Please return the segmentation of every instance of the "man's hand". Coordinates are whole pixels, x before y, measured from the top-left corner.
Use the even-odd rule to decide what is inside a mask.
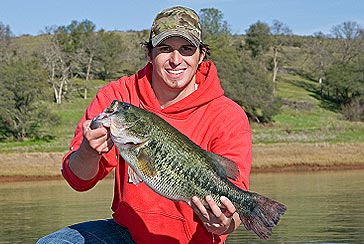
[[[239,226],[241,222],[238,214],[234,206],[231,201],[227,197],[221,196],[220,200],[225,207],[226,208],[220,208],[212,198],[211,196],[206,196],[206,201],[208,205],[206,208],[198,197],[194,196],[192,200],[191,206],[196,214],[197,214],[202,221],[205,227],[208,231],[218,235],[227,234],[231,233]]]
[[[97,175],[99,168],[99,162],[102,153],[106,153],[112,148],[113,144],[108,129],[104,127],[100,127],[96,129],[92,130],[89,127],[91,120],[87,120],[82,123],[83,133],[83,140],[81,144],[79,149],[70,155],[69,163],[68,164],[73,173],[83,180],[89,180],[93,178]]]
[[[91,121],[92,120],[85,120],[82,125],[84,138],[84,139],[81,146],[85,147],[86,150],[92,150],[100,154],[108,152],[112,147],[113,146],[113,142],[110,136],[109,130],[106,128],[102,126],[96,129],[91,130],[89,126]]]

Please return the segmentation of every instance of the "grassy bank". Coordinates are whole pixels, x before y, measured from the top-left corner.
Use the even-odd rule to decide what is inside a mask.
[[[352,169],[364,168],[364,158],[362,152],[364,147],[364,143],[358,143],[354,144],[348,143],[341,143],[331,144],[325,143],[309,144],[295,143],[291,144],[280,143],[276,144],[255,144],[253,147],[253,162],[252,173],[279,171],[325,170]],[[61,159],[64,153],[60,152],[56,153],[36,152],[13,153],[0,154],[0,181],[29,180],[40,179],[57,178],[61,176]]]
[[[319,170],[324,169],[339,169],[364,168],[364,159],[362,151],[364,147],[364,143],[335,143],[337,144],[321,143],[308,144],[296,143],[288,144],[282,143],[277,144],[261,144],[253,146],[253,172],[272,171],[276,170],[281,171]]]

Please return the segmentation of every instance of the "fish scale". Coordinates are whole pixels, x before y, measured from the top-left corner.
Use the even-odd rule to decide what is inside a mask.
[[[227,177],[236,180],[238,173],[238,168],[234,162],[220,156],[204,150],[157,115],[127,103],[117,101],[113,101],[109,108],[92,120],[90,127],[95,129],[101,125],[110,128],[111,137],[118,148],[120,154],[147,186],[162,196],[172,200],[189,202],[194,195],[203,200],[207,195],[211,195],[214,200],[220,207],[224,207],[220,201],[221,196],[227,197],[234,205],[245,228],[254,232],[262,239],[267,239],[271,236],[273,227],[278,223],[286,208],[283,204],[256,193],[242,190],[233,184]]]

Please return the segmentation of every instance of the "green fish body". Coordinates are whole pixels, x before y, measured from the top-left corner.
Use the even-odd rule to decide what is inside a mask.
[[[254,232],[262,239],[268,239],[271,235],[272,229],[278,222],[282,214],[286,211],[286,207],[282,204],[257,193],[242,190],[233,184],[228,178],[236,179],[239,172],[235,163],[230,160],[218,155],[204,150],[164,120],[155,114],[127,103],[112,101],[114,102],[91,122],[91,128],[96,128],[102,125],[110,128],[111,137],[120,154],[141,180],[153,190],[162,196],[175,201],[182,201],[190,203],[192,197],[196,196],[203,200],[207,195],[211,195],[214,200],[219,206],[224,207],[220,201],[221,196],[227,197],[235,206],[246,229]]]

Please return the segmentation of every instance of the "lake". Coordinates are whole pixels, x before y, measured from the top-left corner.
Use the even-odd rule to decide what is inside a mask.
[[[287,205],[288,209],[278,226],[274,228],[272,237],[267,241],[260,241],[255,235],[241,227],[228,238],[227,244],[238,243],[364,243],[364,170],[350,170],[344,171],[285,173],[269,173],[251,174],[251,190],[266,195]],[[73,191],[63,180],[54,181],[32,182],[1,183],[0,188],[0,243],[35,243],[39,237],[73,223],[103,218],[110,218],[111,214],[110,207],[113,190],[113,180],[107,179],[90,191],[81,193]]]

